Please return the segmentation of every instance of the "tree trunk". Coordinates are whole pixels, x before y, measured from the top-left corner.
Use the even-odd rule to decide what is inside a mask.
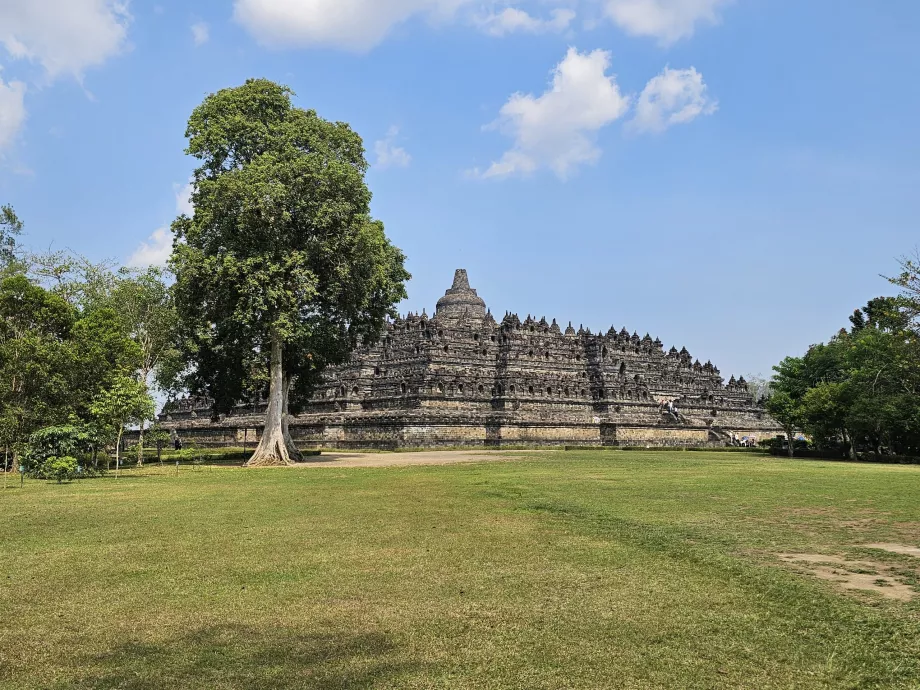
[[[283,394],[282,426],[283,436],[290,458],[295,462],[303,462],[303,455],[296,446],[290,434],[289,425],[289,395],[292,382],[291,377],[284,377]]]
[[[849,448],[848,455],[849,459],[854,461],[858,460],[855,447],[855,441],[851,434],[849,434],[844,428],[843,432],[843,436],[846,443],[849,443]]]
[[[116,480],[119,476],[120,462],[120,456],[121,446],[123,431],[123,426],[119,431],[117,439],[116,448],[116,465],[115,476]]]
[[[268,406],[266,411],[264,431],[260,442],[253,455],[246,464],[247,467],[285,466],[293,464],[285,436],[285,427],[283,423],[285,407],[284,394],[284,381],[282,359],[282,346],[279,335],[273,333],[271,347],[270,384]]]
[[[143,450],[144,446],[144,425],[142,422],[139,428],[138,450],[137,455],[137,463],[138,467],[143,466],[144,462]]]
[[[788,454],[789,458],[794,458],[794,443],[795,441],[794,436],[794,432],[791,428],[787,430],[788,450]]]

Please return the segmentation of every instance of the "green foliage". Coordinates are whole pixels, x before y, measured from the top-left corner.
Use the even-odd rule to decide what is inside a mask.
[[[69,449],[50,450],[42,444],[63,428],[80,428],[95,456],[112,434],[110,423],[93,414],[89,407],[102,391],[112,390],[119,378],[130,375],[145,379],[159,364],[175,354],[175,318],[162,272],[123,270],[114,275],[107,264],[95,264],[70,251],[26,255],[24,266],[8,267],[0,274],[0,443],[17,456],[25,451],[28,458],[72,455]],[[14,238],[23,226],[9,206],[0,208],[0,253],[5,264],[16,259]]]
[[[76,316],[72,307],[59,297],[30,282],[24,275],[4,279],[0,284],[0,441],[5,447],[15,448],[31,433],[42,426],[66,420],[73,394],[72,383],[72,360],[69,343]]]
[[[898,286],[902,292],[900,298],[904,310],[911,320],[911,326],[915,334],[920,328],[920,249],[915,249],[913,256],[903,256],[900,262],[901,273],[895,277],[888,279],[892,284]]]
[[[122,374],[117,376],[110,387],[99,392],[90,404],[90,412],[102,428],[108,429],[116,443],[120,441],[126,426],[133,424],[142,424],[152,419],[155,415],[154,403],[145,384],[131,376]]]
[[[80,309],[61,295],[37,285],[24,275],[17,275],[0,281],[0,444],[15,449],[21,447],[27,437],[42,428],[71,424],[84,425],[91,421],[89,403],[99,391],[109,388],[122,372],[134,372],[138,366],[141,352],[113,308]]]
[[[28,437],[27,450],[24,456],[27,467],[44,463],[47,458],[55,456],[80,456],[85,455],[91,451],[93,446],[93,439],[86,427],[73,424],[45,427],[35,432]]]
[[[46,459],[41,466],[41,474],[44,478],[57,480],[58,483],[73,479],[76,475],[78,466],[78,462],[75,458],[68,456],[59,457],[53,456]]]
[[[16,239],[22,232],[23,225],[13,209],[11,205],[0,206],[0,265],[5,266],[15,262],[16,260]]]
[[[226,412],[265,382],[273,342],[283,349],[284,380],[290,383],[290,405],[292,413],[309,397],[325,366],[343,362],[359,341],[377,340],[386,316],[405,295],[404,282],[408,277],[402,253],[387,240],[382,223],[369,216],[371,195],[364,178],[367,168],[362,140],[347,124],[324,121],[313,111],[292,107],[290,89],[265,80],[248,80],[245,85],[211,94],[193,113],[187,126],[188,152],[201,161],[194,177],[194,216],[177,218],[172,227],[176,239],[171,264],[176,276],[174,290],[186,360],[191,372],[186,379],[187,387],[214,400],[217,412]]]
[[[917,287],[916,274],[909,271],[913,264],[905,263],[905,272],[898,283],[905,289],[901,296],[875,298],[850,317],[851,329],[838,332],[829,342],[813,345],[802,358],[787,358],[775,368],[772,396],[767,404],[768,411],[786,428],[804,430],[821,450],[846,445],[854,458],[857,450],[881,454],[912,455],[920,453],[920,337],[915,318],[917,293],[911,292],[911,286]]]
[[[136,360],[133,364],[136,368],[139,379],[148,383],[155,382],[161,389],[171,387],[181,366],[180,354],[177,347],[178,329],[178,319],[164,270],[156,267],[150,267],[142,270],[123,268],[114,273],[97,270],[87,277],[84,293],[84,306],[89,311],[114,312],[120,326],[136,347]]]
[[[163,449],[168,448],[171,441],[171,433],[158,424],[154,424],[145,434],[147,440],[156,450],[158,460],[162,463],[162,453]]]

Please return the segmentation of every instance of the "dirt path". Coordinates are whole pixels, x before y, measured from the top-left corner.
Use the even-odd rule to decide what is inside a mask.
[[[328,452],[297,465],[300,467],[390,467],[424,465],[440,465],[462,463],[506,461],[537,453],[544,453],[548,451],[501,451],[472,450],[468,451],[428,451],[397,453],[370,453]]]

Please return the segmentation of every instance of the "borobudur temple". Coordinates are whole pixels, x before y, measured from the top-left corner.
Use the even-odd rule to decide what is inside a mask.
[[[291,436],[303,448],[379,448],[467,446],[719,446],[742,438],[765,439],[782,431],[750,394],[744,377],[724,382],[717,367],[693,359],[687,349],[665,351],[660,340],[611,328],[605,335],[533,318],[507,314],[498,322],[469,283],[466,270],[460,269],[431,317],[411,313],[389,322],[378,344],[357,348],[348,364],[330,369],[303,414],[290,418]],[[238,446],[255,442],[262,431],[265,403],[241,404],[233,414],[214,419],[207,400],[185,399],[172,404],[160,421],[184,439],[205,446]]]

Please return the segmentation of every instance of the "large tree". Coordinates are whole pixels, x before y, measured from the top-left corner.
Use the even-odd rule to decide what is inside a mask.
[[[228,413],[243,396],[253,363],[269,372],[269,393],[264,432],[249,465],[288,464],[300,456],[287,430],[287,415],[305,401],[327,365],[344,362],[358,342],[378,339],[386,317],[405,295],[404,255],[386,239],[383,224],[370,216],[371,194],[364,179],[367,167],[362,139],[345,123],[325,121],[313,111],[293,107],[290,89],[266,80],[248,80],[243,86],[223,90],[207,97],[193,112],[187,127],[188,152],[201,162],[194,174],[193,217],[182,216],[173,223],[174,246],[171,264],[176,276],[175,296],[190,366],[189,388],[214,400],[216,413]]]

